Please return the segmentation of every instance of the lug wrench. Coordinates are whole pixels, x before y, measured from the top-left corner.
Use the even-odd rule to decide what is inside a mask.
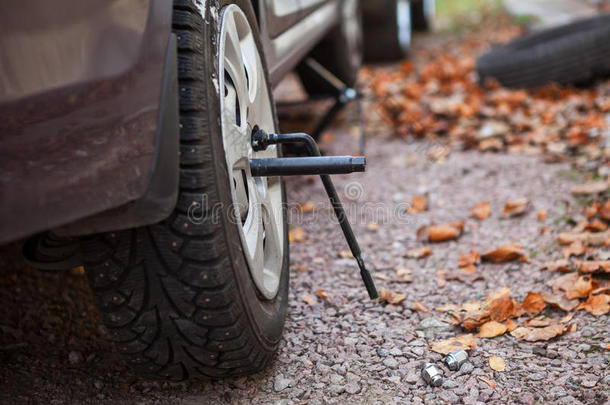
[[[373,280],[363,261],[360,248],[331,179],[328,173],[334,173],[330,170],[321,170],[316,173],[320,174],[321,179],[345,238],[353,255],[356,260],[360,270],[360,274],[367,290],[370,299],[375,299],[379,297]],[[252,135],[251,145],[255,151],[265,150],[268,145],[290,143],[300,143],[305,144],[309,154],[313,158],[295,158],[298,159],[309,159],[322,157],[318,147],[313,138],[309,135],[304,133],[282,134],[268,134],[262,130],[257,130]],[[267,164],[274,163],[276,170],[265,173],[265,169],[260,169],[262,163],[255,161],[263,159],[253,159],[251,160],[257,168],[253,174],[258,173],[259,176],[272,175],[283,175],[281,167],[277,170],[281,163],[285,158],[276,158],[274,159],[265,159]],[[354,168],[364,169],[364,160],[359,161],[346,161],[342,164],[354,165]],[[300,174],[293,171],[290,173],[286,172],[288,174]],[[354,171],[363,171],[361,170],[351,170]],[[276,162],[268,162],[272,160]]]

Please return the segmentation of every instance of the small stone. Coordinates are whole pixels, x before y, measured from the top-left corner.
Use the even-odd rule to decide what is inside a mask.
[[[352,394],[353,395],[359,393],[361,389],[358,383],[349,383],[345,385],[345,390],[348,394]]]
[[[282,391],[293,384],[293,380],[286,378],[284,378],[281,374],[276,377],[274,384],[274,389],[277,393]]]
[[[558,352],[554,350],[547,350],[546,353],[546,357],[551,358],[549,359],[554,359],[558,357]]]
[[[545,377],[545,373],[537,372],[539,373],[533,373],[529,375],[528,379],[532,381],[539,381],[544,379]]]
[[[447,323],[441,321],[435,318],[425,318],[416,326],[416,330],[437,329],[443,329],[448,328],[451,326]]]
[[[597,383],[597,377],[593,375],[586,375],[581,382],[581,386],[588,388],[590,388],[594,387]]]
[[[420,377],[419,373],[409,373],[405,376],[404,381],[410,384],[415,384],[419,381]]]
[[[534,346],[532,351],[533,353],[541,356],[545,356],[547,355],[547,351],[545,347],[539,346]]]
[[[459,385],[456,381],[448,379],[444,381],[442,385],[442,388],[448,389],[452,389],[458,387]]]
[[[403,351],[397,348],[392,348],[389,352],[390,355],[395,356],[403,356]]]
[[[99,390],[102,389],[103,385],[102,381],[98,380],[97,379],[94,383],[94,387]]]
[[[74,365],[82,362],[83,361],[83,357],[81,353],[77,351],[71,351],[68,356],[69,363]]]
[[[420,347],[415,347],[411,349],[411,351],[412,353],[419,357],[423,356],[425,352],[424,348]]]
[[[548,393],[551,397],[551,398],[555,399],[567,395],[567,392],[563,387],[559,386],[554,386],[556,387],[551,388]]]
[[[385,349],[381,348],[380,347],[377,351],[378,356],[383,357],[388,357],[389,355],[389,351]]]
[[[561,367],[562,363],[563,362],[559,359],[553,359],[550,364],[555,367]]]
[[[343,385],[339,385],[333,384],[334,385],[330,385],[326,390],[329,394],[338,395],[346,391],[346,389]]]
[[[459,402],[459,398],[454,392],[450,391],[444,391],[439,394],[440,399],[447,403],[457,403]]]
[[[383,362],[383,364],[387,367],[394,369],[398,367],[398,361],[391,357],[387,357]]]
[[[460,374],[467,374],[471,373],[474,369],[474,368],[473,364],[469,362],[466,362],[462,364],[459,370]]]
[[[586,352],[591,350],[591,346],[588,344],[580,344],[579,347],[580,350]]]

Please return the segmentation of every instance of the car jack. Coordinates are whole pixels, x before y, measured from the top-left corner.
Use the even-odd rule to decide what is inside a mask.
[[[314,174],[319,174],[336,216],[352,254],[357,262],[363,282],[371,299],[378,299],[378,294],[373,280],[370,273],[365,267],[360,248],[329,174],[346,173],[365,170],[365,157],[341,156],[322,157],[316,142],[310,135],[303,133],[281,134],[268,134],[260,129],[253,132],[252,137],[252,146],[255,151],[265,150],[269,145],[279,144],[296,143],[304,144],[310,157],[290,158],[250,159],[251,174],[257,177]]]

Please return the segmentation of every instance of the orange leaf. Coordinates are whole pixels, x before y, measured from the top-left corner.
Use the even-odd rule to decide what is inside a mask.
[[[545,268],[549,271],[561,271],[566,272],[571,270],[570,267],[570,262],[566,259],[560,259],[558,260],[544,263],[543,268]]]
[[[610,261],[606,260],[607,261],[583,261],[580,263],[579,270],[583,273],[588,273],[601,272],[610,273]]]
[[[595,246],[607,245],[610,244],[610,231],[605,231],[603,232],[588,232],[576,233],[564,232],[559,234],[557,239],[559,244],[564,245],[568,245],[578,241],[586,245]]]
[[[476,348],[477,344],[472,334],[467,334],[452,338],[451,338],[436,342],[433,342],[431,346],[431,350],[438,353],[443,354],[448,354],[456,350],[468,350],[474,348]]]
[[[310,202],[306,202],[304,203],[300,203],[298,206],[298,210],[302,212],[311,212],[315,211],[317,207],[316,206],[314,203]]]
[[[431,310],[425,306],[425,305],[418,301],[414,301],[412,305],[413,309],[420,312],[431,312]]]
[[[405,257],[417,259],[429,256],[431,253],[431,248],[429,247],[423,247],[421,248],[415,248],[408,250],[406,254],[405,253]]]
[[[577,299],[573,300],[569,300],[563,295],[557,295],[543,294],[543,299],[544,297],[545,302],[553,306],[559,307],[561,309],[565,311],[570,311],[574,309],[578,306],[579,302]]]
[[[459,257],[459,261],[458,266],[460,267],[464,267],[478,263],[480,260],[480,255],[477,251],[473,250],[472,249],[470,253],[461,253]]]
[[[556,324],[541,328],[524,327],[520,327],[512,331],[511,335],[519,339],[531,342],[540,341],[546,341],[558,336],[560,336],[566,331],[567,327],[566,325],[561,325]]]
[[[522,304],[522,306],[526,313],[531,316],[535,314],[538,314],[545,308],[546,304],[541,294],[536,292],[528,292],[528,293]]]
[[[504,262],[515,260],[527,260],[525,257],[525,253],[520,244],[509,244],[496,249],[491,251],[486,252],[481,256],[483,260],[490,261],[495,263],[499,263]]]
[[[477,337],[484,338],[491,338],[499,336],[504,334],[507,330],[507,326],[501,323],[494,321],[490,321],[481,325],[479,333],[478,332]]]
[[[289,241],[292,243],[299,243],[305,241],[307,234],[303,229],[297,226],[294,227],[289,230]]]
[[[524,214],[528,206],[529,202],[528,198],[519,198],[515,199],[506,201],[502,214],[504,216],[518,216]]]
[[[421,195],[417,195],[413,197],[411,207],[408,208],[408,212],[411,213],[417,213],[426,210],[428,205],[426,197]]]
[[[566,259],[571,257],[572,256],[578,256],[582,255],[585,251],[586,250],[586,246],[579,240],[577,240],[569,245],[569,247],[563,250],[563,255]]]
[[[573,187],[572,190],[572,194],[577,195],[596,194],[604,192],[608,189],[609,183],[604,180],[600,180]]]
[[[580,298],[584,298],[588,297],[591,292],[594,288],[594,284],[592,279],[587,276],[582,276],[577,279],[576,283],[567,290],[566,291],[566,297],[569,299]]]
[[[518,327],[518,324],[511,319],[507,319],[505,323],[508,332],[511,332]]]
[[[537,217],[538,221],[542,221],[546,220],[547,216],[547,211],[546,209],[542,209],[538,211]]]
[[[451,240],[455,240],[461,234],[461,230],[457,227],[453,225],[431,225],[429,228],[428,238],[430,242],[442,242]]]
[[[590,295],[587,300],[579,305],[576,309],[583,309],[592,314],[596,316],[604,315],[610,312],[610,295],[606,294],[602,294],[598,295]]]
[[[481,201],[473,206],[471,210],[470,216],[476,218],[480,220],[484,220],[490,215],[491,211],[490,204],[486,201]]]
[[[302,296],[301,297],[304,302],[310,305],[314,305],[318,303],[317,299],[313,296],[306,292],[303,292]]]
[[[512,316],[515,311],[515,306],[513,300],[509,298],[500,298],[502,299],[497,299],[491,302],[490,313],[490,319],[497,321],[503,321]]]
[[[385,288],[381,288],[379,294],[382,299],[387,302],[394,305],[400,304],[406,297],[406,295],[404,294],[397,293],[395,292]]]
[[[328,297],[325,291],[321,289],[317,289],[319,290],[316,290],[316,295],[323,300],[327,300],[328,298]]]

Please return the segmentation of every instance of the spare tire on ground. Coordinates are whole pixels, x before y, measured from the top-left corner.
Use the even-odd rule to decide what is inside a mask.
[[[596,79],[610,74],[610,13],[581,20],[568,24],[532,33],[495,48],[478,58],[476,67],[481,83],[490,77],[496,80],[502,85],[508,87],[535,87],[554,82],[561,84],[587,84]]]

